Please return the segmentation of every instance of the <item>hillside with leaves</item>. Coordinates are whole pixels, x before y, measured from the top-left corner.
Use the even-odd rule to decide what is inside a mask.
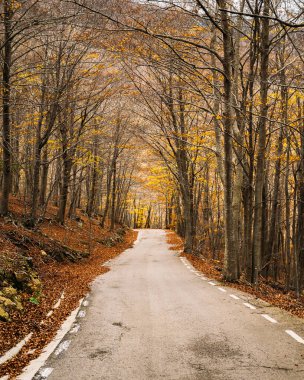
[[[77,286],[77,276],[85,278],[83,287],[71,295],[68,310],[87,289],[87,284],[104,269],[93,267],[120,252],[135,238],[132,228],[158,228],[175,230],[184,243],[183,249],[189,260],[220,278],[252,291],[269,289],[272,299],[276,293],[290,295],[292,302],[302,305],[304,285],[304,152],[303,11],[301,3],[292,0],[216,1],[152,1],[32,0],[25,1],[5,0],[0,3],[1,12],[0,57],[1,62],[0,231],[0,315],[2,332],[9,331],[13,338],[1,347],[3,352],[28,331],[29,325],[18,331],[17,327],[24,315],[39,324],[43,314],[69,282]],[[127,236],[125,244],[120,239],[119,232]],[[54,288],[57,273],[61,280]]]

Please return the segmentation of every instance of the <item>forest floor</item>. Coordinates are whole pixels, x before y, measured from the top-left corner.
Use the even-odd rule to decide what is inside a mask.
[[[198,270],[207,275],[210,279],[214,279],[233,288],[246,292],[273,305],[289,312],[301,318],[304,318],[304,297],[303,293],[298,299],[296,296],[294,291],[288,291],[282,290],[282,284],[278,284],[267,282],[262,276],[258,285],[259,286],[255,287],[246,282],[240,281],[236,283],[228,283],[223,280],[222,276],[223,262],[218,260],[206,259],[203,255],[197,256],[190,255],[190,254],[183,253],[180,255],[186,257],[191,264]],[[167,242],[171,245],[170,249],[176,251],[182,251],[184,246],[183,241],[175,232],[169,231],[167,233]]]
[[[108,271],[107,267],[102,265],[132,246],[137,236],[137,232],[128,230],[122,233],[121,242],[114,241],[121,231],[121,227],[111,232],[107,229],[101,229],[97,219],[90,219],[78,210],[78,221],[69,220],[64,227],[55,222],[56,208],[50,207],[46,215],[46,219],[35,231],[24,228],[21,223],[23,210],[22,202],[16,199],[12,199],[11,206],[12,214],[10,218],[0,219],[0,291],[13,288],[9,280],[3,280],[3,273],[9,269],[13,274],[18,268],[13,268],[12,263],[24,258],[29,261],[36,281],[39,285],[39,290],[31,292],[27,289],[17,289],[18,293],[17,297],[23,307],[9,310],[9,321],[0,321],[0,357],[29,334],[33,333],[29,341],[15,357],[0,366],[0,377],[8,374],[12,380],[29,361],[39,356],[44,346],[50,342],[67,316],[78,306],[80,300],[89,290],[91,282],[99,275]],[[37,245],[43,243],[42,247],[51,248],[55,245],[56,249],[61,246],[74,252],[86,253],[82,257],[71,260],[59,261],[53,258]],[[61,297],[60,306],[55,309],[54,306]],[[23,241],[17,240],[21,236],[23,237]]]

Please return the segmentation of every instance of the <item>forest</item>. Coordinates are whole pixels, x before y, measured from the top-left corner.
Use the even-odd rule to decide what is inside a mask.
[[[165,228],[175,230],[184,240],[186,253],[224,262],[223,279],[234,282],[240,280],[257,285],[261,278],[277,283],[299,295],[304,287],[304,163],[303,2],[290,0],[195,0],[150,1],[36,0],[2,0],[1,5],[1,161],[1,212],[4,222],[12,218],[11,199],[18,199],[22,204],[23,226],[33,230],[43,221],[49,206],[56,207],[56,221],[61,225],[78,217],[77,210],[112,231],[117,224],[134,228]]]
[[[145,293],[142,299],[170,300],[172,309],[188,308],[190,300],[194,318],[180,321],[203,331],[195,316],[202,312],[199,301],[217,302],[212,289],[229,301],[251,310],[261,307],[250,303],[246,297],[250,294],[300,317],[304,315],[304,4],[301,0],[3,0],[0,4],[0,115],[0,377],[13,378],[52,340],[61,324],[88,294],[92,281],[101,274],[117,273],[108,266],[110,261],[139,241],[142,247],[128,256],[134,272],[125,271],[112,283],[109,274],[107,292],[101,287],[105,300],[99,312],[104,312],[124,294],[137,304],[137,289]],[[173,302],[178,286],[191,291],[191,296]],[[269,314],[258,314],[280,327],[280,313]],[[123,330],[121,337],[132,330],[114,319],[111,328]],[[285,315],[286,333],[302,344],[304,340],[286,325],[289,320]],[[188,277],[192,275],[206,281],[206,288],[200,288]],[[144,254],[144,276],[137,279],[142,258]],[[152,324],[150,305],[144,303],[147,318]],[[164,315],[171,327],[170,310],[165,308]],[[221,313],[214,307],[215,319],[221,323]],[[253,334],[264,331],[258,321]],[[252,321],[243,309],[237,315]],[[290,323],[294,329],[303,335],[300,325]],[[223,350],[222,340],[218,349],[210,348],[212,353]],[[234,294],[235,289],[247,292],[245,296]],[[107,330],[100,321],[100,334]],[[148,238],[151,249],[144,253]],[[230,302],[221,307],[227,312]]]

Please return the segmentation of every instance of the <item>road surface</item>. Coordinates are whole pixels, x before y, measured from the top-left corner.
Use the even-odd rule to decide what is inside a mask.
[[[41,373],[50,380],[105,379],[109,380],[182,379],[199,379],[203,380],[220,379],[226,380],[233,379],[304,379],[304,345],[300,338],[304,336],[304,327],[302,321],[236,290],[219,285],[198,273],[184,260],[168,248],[164,230],[141,230],[136,245],[110,263],[111,270],[96,280],[89,298],[80,312],[77,323],[45,365]]]

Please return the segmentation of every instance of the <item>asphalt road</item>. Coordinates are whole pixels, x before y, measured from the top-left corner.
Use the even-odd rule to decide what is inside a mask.
[[[110,263],[111,271],[96,280],[91,293],[80,313],[76,324],[46,364],[41,373],[51,380],[103,379],[116,380],[176,379],[221,379],[225,380],[234,379],[304,379],[304,342],[300,342],[304,334],[304,326],[302,321],[236,290],[221,286],[205,278],[198,273],[185,261],[168,249],[164,230],[141,230],[136,245]]]

